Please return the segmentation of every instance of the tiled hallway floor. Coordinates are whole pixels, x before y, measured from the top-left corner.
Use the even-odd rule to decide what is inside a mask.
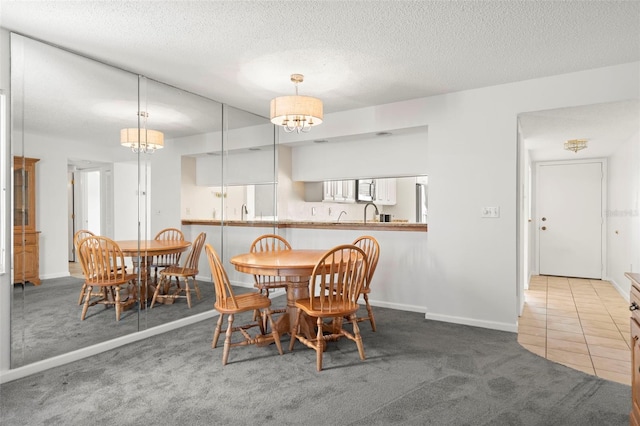
[[[631,385],[630,322],[630,315],[628,304],[613,286],[607,281],[545,276],[535,276],[530,279],[529,289],[525,291],[525,305],[522,315],[519,319],[518,342],[530,351],[548,359],[581,371],[624,384]]]

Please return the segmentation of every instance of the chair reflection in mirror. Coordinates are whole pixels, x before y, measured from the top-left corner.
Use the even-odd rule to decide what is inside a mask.
[[[74,234],[73,241],[74,249],[76,254],[79,258],[79,242],[84,239],[91,236],[95,235],[94,233],[88,230],[79,230]],[[80,305],[84,298],[87,285],[85,281],[82,286],[78,300],[78,305]]]
[[[153,268],[154,272],[154,276],[153,283],[158,283],[158,269],[179,265],[182,252],[177,252],[163,255],[158,255],[153,258],[148,268]],[[176,228],[166,228],[157,233],[157,235],[153,238],[156,240],[171,240],[184,241],[184,235],[182,231]]]
[[[216,347],[220,334],[225,332],[225,337],[222,364],[227,365],[230,347],[244,346],[253,344],[260,345],[275,342],[279,355],[283,354],[280,337],[272,317],[271,301],[266,295],[254,292],[235,295],[229,281],[228,276],[217,253],[210,244],[206,244],[205,249],[212,275],[216,297],[214,307],[220,314],[213,334],[212,348]],[[234,326],[235,314],[254,311],[259,310],[263,318]],[[248,330],[255,327],[259,327],[259,333],[254,337],[249,334]],[[242,334],[242,339],[232,341],[232,334],[238,331]],[[267,320],[271,328],[271,333],[267,334],[264,325]],[[223,332],[222,327],[225,315],[227,319],[227,329]]]
[[[85,319],[89,307],[98,304],[110,306],[115,306],[116,320],[119,321],[123,310],[137,302],[136,274],[127,273],[124,266],[124,256],[117,243],[107,237],[97,236],[90,236],[78,242],[78,252],[85,279],[86,286],[82,311],[81,320]],[[122,290],[126,290],[126,294],[122,295]]]
[[[318,371],[322,371],[322,358],[327,342],[337,340],[342,337],[346,337],[356,343],[361,360],[365,359],[364,349],[356,315],[359,307],[357,302],[368,268],[367,254],[360,248],[349,244],[336,246],[323,255],[314,268],[309,283],[309,297],[296,300],[295,305],[298,309],[291,337],[289,349],[292,351],[297,340],[316,351],[316,366]],[[308,338],[300,333],[300,321],[303,314],[316,319],[316,329],[317,333],[315,338]],[[345,316],[351,324],[353,332],[349,332],[343,326]],[[325,324],[325,319],[329,319],[331,323]]]
[[[186,298],[188,307],[191,308],[191,292],[194,290],[199,301],[201,298],[201,293],[196,278],[199,272],[199,263],[200,255],[206,239],[206,233],[202,232],[196,238],[194,242],[183,266],[168,266],[160,272],[161,278],[155,289],[150,307],[151,309],[158,300],[164,303],[172,303],[177,298]],[[175,288],[172,288],[172,278],[176,277],[175,284]],[[189,283],[190,277],[193,283],[193,289],[190,288]],[[161,290],[165,294],[160,294]],[[180,283],[183,279],[183,285]]]

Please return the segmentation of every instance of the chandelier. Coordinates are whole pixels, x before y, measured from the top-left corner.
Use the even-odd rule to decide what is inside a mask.
[[[323,105],[320,99],[312,97],[298,95],[298,84],[303,82],[304,76],[300,74],[291,74],[291,80],[295,86],[295,96],[283,96],[277,97],[271,100],[270,109],[270,118],[272,123],[284,127],[285,132],[308,132],[312,127],[322,123],[323,119]]]
[[[121,129],[120,136],[120,142],[122,146],[131,148],[134,153],[152,153],[164,147],[164,135],[162,132],[155,130],[147,129],[147,123],[148,113],[144,111],[140,111],[138,115],[143,118],[142,126],[138,128],[127,128]]]
[[[567,150],[572,151],[576,153],[581,150],[587,148],[587,140],[585,139],[572,139],[574,140],[569,140],[564,143],[564,149]]]

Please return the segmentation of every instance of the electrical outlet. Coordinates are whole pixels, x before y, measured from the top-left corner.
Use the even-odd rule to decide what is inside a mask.
[[[191,214],[191,210],[188,206],[186,209],[186,215],[190,215]]]
[[[314,216],[316,215],[316,209],[317,208],[313,207],[311,209],[311,215]]]
[[[500,208],[496,206],[497,207],[482,207],[481,212],[481,217],[484,218],[496,218],[500,217]]]

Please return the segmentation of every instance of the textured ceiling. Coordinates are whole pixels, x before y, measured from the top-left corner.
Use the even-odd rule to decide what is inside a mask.
[[[1,1],[1,26],[32,36],[264,116],[268,115],[269,98],[294,91],[288,77],[293,72],[307,76],[299,92],[324,99],[326,112],[331,112],[629,62],[640,59],[640,3],[620,1],[513,1],[466,2],[422,1],[169,1]]]
[[[18,1],[0,0],[0,26],[150,77],[263,116],[268,116],[269,99],[294,92],[288,75],[301,72],[306,76],[299,93],[319,97],[324,101],[325,114],[350,109],[636,61],[640,60],[640,2],[634,1],[205,1]]]

